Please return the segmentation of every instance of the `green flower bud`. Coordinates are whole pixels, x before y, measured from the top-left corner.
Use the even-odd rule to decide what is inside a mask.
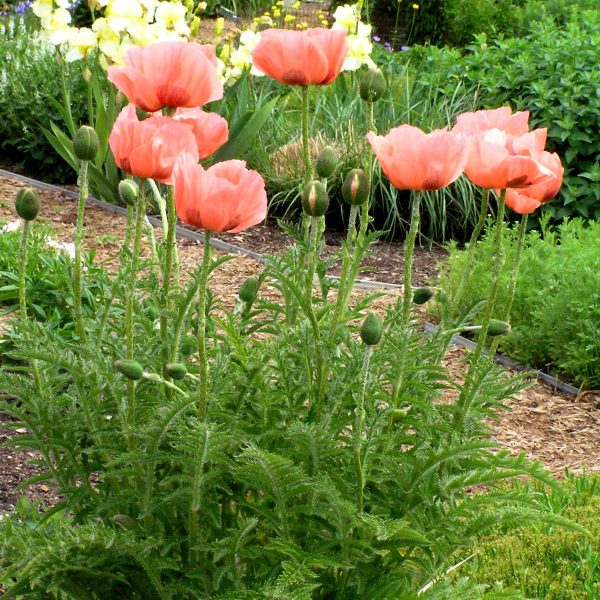
[[[143,376],[144,371],[142,365],[138,362],[134,360],[130,359],[118,359],[113,363],[113,367],[122,374],[129,379],[135,381],[140,380]]]
[[[330,146],[326,146],[321,152],[317,158],[315,167],[317,175],[321,178],[326,179],[332,176],[339,162],[338,156],[334,149]]]
[[[82,126],[75,134],[73,141],[73,149],[76,157],[81,160],[92,161],[95,159],[99,149],[99,142],[98,135],[92,127],[88,126]]]
[[[488,336],[492,337],[505,335],[511,332],[511,325],[507,322],[495,319],[491,319],[489,323],[488,330]]]
[[[189,356],[193,354],[197,349],[198,345],[198,341],[196,337],[192,336],[186,336],[181,342],[180,346],[180,350],[183,356]]]
[[[257,277],[251,276],[246,279],[242,284],[239,290],[239,298],[244,302],[250,306],[255,300],[257,296],[259,287],[259,281]]]
[[[371,346],[378,344],[381,338],[383,329],[383,323],[381,317],[376,313],[369,313],[363,321],[360,330],[360,336],[362,340],[366,345]]]
[[[391,413],[391,420],[394,422],[399,422],[405,419],[408,413],[406,409],[394,409]]]
[[[131,206],[135,206],[136,201],[138,197],[139,191],[139,187],[134,181],[129,179],[126,179],[119,182],[118,189],[119,197],[126,205]]]
[[[376,102],[382,97],[386,90],[387,86],[386,80],[381,71],[372,68],[367,71],[360,83],[359,92],[362,99],[369,102]]]
[[[188,373],[186,365],[182,363],[168,363],[165,367],[166,374],[171,378],[175,380],[180,380],[184,378]]]
[[[23,219],[27,221],[33,221],[37,216],[40,209],[40,200],[37,192],[32,188],[23,188],[18,191],[15,201],[15,209],[18,215]]]
[[[148,117],[148,113],[142,109],[136,106],[135,111],[136,111],[136,115],[139,121],[143,121],[147,119]]]
[[[418,287],[413,290],[413,303],[420,305],[424,304],[430,300],[434,296],[434,292],[432,288],[428,287]]]
[[[345,179],[342,186],[342,196],[345,202],[353,206],[358,206],[367,201],[369,194],[369,186],[366,174],[362,169],[352,169],[348,174]]]
[[[329,198],[324,185],[319,180],[313,180],[307,184],[304,190],[302,198],[303,208],[305,213],[313,217],[319,217],[325,214],[329,206]]]

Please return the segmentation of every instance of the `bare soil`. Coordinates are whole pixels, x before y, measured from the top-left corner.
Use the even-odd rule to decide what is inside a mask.
[[[508,403],[510,409],[501,414],[498,420],[491,423],[492,435],[500,445],[515,453],[525,452],[529,458],[541,460],[548,469],[559,476],[566,467],[575,472],[600,472],[600,395],[590,392],[576,397],[556,392],[546,385],[537,383],[520,393]],[[53,503],[56,499],[50,486],[40,482],[21,492],[16,487],[39,472],[35,453],[18,447],[4,446],[7,441],[14,440],[22,432],[11,429],[7,416],[0,416],[0,511],[11,509],[21,493],[45,503]],[[125,228],[124,218],[90,205],[86,210],[85,225],[85,248],[96,250],[96,261],[104,261],[109,268],[118,252]],[[39,190],[42,201],[41,219],[52,226],[54,240],[72,242],[76,214],[74,201],[64,194]],[[260,263],[248,257],[237,255],[217,269],[211,281],[211,287],[227,306],[233,305],[239,286],[244,279],[262,268]],[[279,253],[289,245],[290,239],[270,221],[241,234],[224,236],[226,241],[263,253]],[[367,276],[374,280],[395,283],[401,283],[403,265],[401,245],[381,242],[375,245],[367,261],[372,270]],[[415,285],[421,285],[436,279],[438,263],[444,259],[444,251],[419,249],[416,253],[415,268]],[[0,220],[11,221],[17,219],[13,206],[14,194],[24,184],[10,179],[0,178]],[[193,273],[202,258],[202,246],[187,240],[179,240],[179,246],[182,274]],[[464,375],[466,350],[456,348],[451,350],[447,358],[448,367],[458,380]],[[325,255],[339,251],[340,235],[331,233],[326,239]],[[395,301],[395,293],[388,290],[381,302]],[[0,325],[10,325],[10,317],[0,317]]]

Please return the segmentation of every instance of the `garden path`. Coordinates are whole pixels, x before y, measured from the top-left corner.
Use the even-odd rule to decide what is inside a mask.
[[[491,423],[492,435],[500,445],[516,453],[523,451],[532,459],[540,459],[554,474],[561,474],[566,467],[576,472],[583,470],[600,472],[600,394],[588,393],[575,397],[555,392],[547,385],[537,383],[520,393],[508,403],[510,410],[503,413],[497,421]],[[107,268],[113,265],[124,233],[125,222],[121,216],[109,213],[96,206],[86,208],[85,227],[85,248],[96,250],[96,261],[106,261]],[[12,508],[19,494],[15,487],[37,472],[34,453],[10,447],[0,447],[0,510]],[[76,215],[74,201],[63,194],[39,190],[42,201],[41,219],[52,225],[54,240],[72,242]],[[211,281],[211,287],[228,307],[233,305],[239,286],[244,279],[260,270],[261,264],[248,257],[236,255],[235,259],[227,262],[218,269]],[[376,244],[370,260],[374,269],[370,278],[396,283],[401,280],[403,261],[399,245],[382,243]],[[278,252],[290,243],[269,223],[243,234],[223,237],[229,242],[264,252]],[[417,254],[415,284],[424,284],[436,276],[436,265],[445,255],[439,251],[430,253],[422,249]],[[0,220],[15,221],[13,202],[16,191],[25,184],[0,177]],[[179,240],[182,274],[194,272],[202,256],[202,247],[190,240]],[[447,364],[454,376],[460,378],[464,372],[465,349],[455,348],[448,353]],[[26,491],[27,496],[49,502],[55,501],[51,488],[43,484],[35,484]],[[0,416],[0,444],[20,433],[1,426],[8,418]],[[332,254],[340,240],[330,235],[325,252]],[[395,292],[387,292],[380,302],[394,301]],[[11,319],[5,316],[0,319],[0,326]]]

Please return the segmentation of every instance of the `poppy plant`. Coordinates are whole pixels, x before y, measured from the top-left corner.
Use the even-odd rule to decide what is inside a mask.
[[[190,225],[212,232],[239,232],[259,223],[266,218],[267,208],[267,198],[263,179],[257,171],[247,170],[245,161],[231,160],[218,163],[206,169],[192,161],[188,156],[178,161],[173,173],[175,206],[177,214],[182,221]]]
[[[371,131],[366,135],[385,174],[396,188],[424,191],[440,189],[455,181],[463,172],[467,159],[467,144],[460,135],[444,130],[436,130],[428,134],[415,127],[408,125],[402,125],[390,130],[386,136],[379,136]]]
[[[191,126],[167,117],[155,116],[142,121],[138,120],[134,104],[129,104],[121,112],[115,122],[109,138],[109,143],[117,165],[126,172],[141,178],[150,178],[163,183],[171,184],[171,175],[177,159],[181,154],[187,154],[192,161],[198,162],[198,148]]]
[[[551,175],[551,171],[540,161],[546,139],[546,130],[541,129],[533,131],[517,137],[513,137],[498,129],[492,129],[470,139],[469,144],[468,160],[465,169],[466,176],[475,184],[481,187],[491,189],[524,188],[542,181],[546,176]]]
[[[529,128],[528,123],[529,115],[529,111],[520,111],[513,114],[510,107],[501,107],[496,109],[484,110],[463,113],[457,117],[456,123],[452,130],[454,132],[469,136],[473,135],[477,135],[492,129],[498,129],[510,135],[519,136],[528,132]]]
[[[223,97],[223,86],[218,80],[216,59],[213,46],[191,42],[172,41],[158,43],[146,46],[132,48],[124,55],[125,67],[109,67],[108,78],[131,102],[146,112],[154,112],[166,107],[197,107]]]
[[[510,188],[506,190],[505,201],[506,205],[519,214],[529,214],[535,211],[542,204],[554,198],[560,189],[563,178],[564,170],[559,157],[556,153],[543,152],[538,158],[539,162],[551,172],[531,186],[521,189],[516,189]]]
[[[216,113],[206,112],[199,108],[179,108],[172,117],[175,121],[189,125],[196,139],[199,157],[201,159],[207,158],[211,155],[228,140],[228,124],[226,120]]]
[[[256,69],[284,84],[295,85],[326,85],[332,82],[338,77],[348,50],[346,43],[346,31],[321,28],[314,28],[301,31],[295,31],[276,29],[269,29],[261,32],[261,40],[252,52],[253,63]]]

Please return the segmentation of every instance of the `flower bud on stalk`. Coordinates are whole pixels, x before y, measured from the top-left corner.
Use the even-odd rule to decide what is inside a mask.
[[[369,185],[367,177],[365,173],[362,169],[352,169],[348,174],[345,179],[342,186],[342,196],[345,202],[353,206],[359,206],[363,204],[367,201],[369,194]]]
[[[187,367],[182,363],[168,363],[165,367],[165,371],[167,375],[171,378],[175,380],[179,380],[184,379],[188,372]]]
[[[382,73],[377,69],[369,69],[363,77],[360,83],[359,92],[362,99],[367,102],[375,102],[381,99],[387,88],[387,83]]]
[[[329,198],[324,185],[320,181],[314,180],[308,183],[304,189],[302,200],[304,212],[308,215],[314,217],[321,217],[326,213],[329,206]]]
[[[32,188],[25,188],[18,191],[15,201],[15,210],[20,217],[26,221],[31,221],[35,219],[39,213],[40,207],[40,200],[36,191]]]
[[[119,359],[113,362],[113,367],[127,378],[131,380],[136,381],[142,379],[144,372],[142,365],[138,362],[134,360],[130,359]]]
[[[131,206],[135,206],[138,197],[139,191],[139,187],[134,181],[129,179],[126,179],[119,182],[118,189],[119,197],[126,205]]]
[[[186,336],[181,342],[180,346],[180,350],[183,356],[187,357],[191,355],[196,351],[198,343],[196,337],[192,336]]]
[[[487,334],[488,336],[493,337],[504,335],[507,335],[511,330],[511,325],[507,322],[495,319],[491,319],[489,322]]]
[[[383,324],[381,317],[375,313],[369,313],[363,321],[360,330],[360,336],[363,342],[368,346],[373,346],[378,344],[382,336]]]
[[[239,298],[249,306],[253,304],[257,296],[259,287],[259,281],[257,277],[251,276],[244,281],[240,287],[239,292]]]
[[[76,132],[73,141],[73,149],[76,157],[81,160],[92,161],[95,159],[99,149],[99,140],[96,132],[92,127],[84,125]]]
[[[315,165],[315,169],[318,176],[323,179],[327,179],[333,175],[339,163],[339,158],[334,149],[330,146],[326,146],[321,152],[318,157]]]
[[[434,296],[434,291],[429,287],[418,287],[413,290],[413,303],[419,305],[425,304],[427,302]]]

